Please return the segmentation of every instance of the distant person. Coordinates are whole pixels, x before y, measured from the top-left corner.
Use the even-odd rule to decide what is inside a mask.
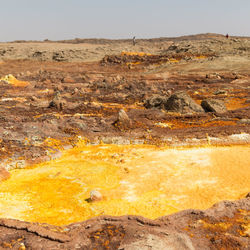
[[[227,40],[229,38],[229,34],[227,32],[226,36]]]
[[[137,45],[136,44],[135,35],[133,38],[133,46]]]

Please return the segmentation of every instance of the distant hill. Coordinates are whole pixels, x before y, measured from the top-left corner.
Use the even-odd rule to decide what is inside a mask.
[[[131,42],[131,39],[114,39],[94,38],[83,38],[85,39],[80,38],[76,38],[74,39],[64,40],[60,40],[54,41],[46,39],[43,41],[36,41],[32,40],[28,41],[24,40],[18,40],[11,42],[14,43],[34,43],[38,42],[53,43],[60,43],[79,44],[83,43],[98,44],[107,44],[125,42]],[[189,35],[177,37],[162,37],[158,38],[142,39],[135,39],[138,41],[154,42],[175,41],[173,42],[192,40],[200,40],[213,39],[225,37],[225,35],[213,33],[205,33],[203,34]],[[250,37],[231,36],[234,38],[241,38],[250,39]]]

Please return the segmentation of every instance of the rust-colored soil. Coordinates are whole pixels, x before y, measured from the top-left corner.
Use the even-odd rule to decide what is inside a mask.
[[[227,201],[219,203],[207,210],[188,210],[168,216],[162,217],[156,220],[151,220],[138,216],[130,216],[116,217],[104,216],[62,227],[51,226],[46,224],[30,223],[13,220],[0,219],[0,244],[3,249],[21,249],[25,246],[26,249],[118,249],[218,249],[249,249],[250,245],[249,238],[249,213],[250,199],[243,199],[238,201],[232,202]]]

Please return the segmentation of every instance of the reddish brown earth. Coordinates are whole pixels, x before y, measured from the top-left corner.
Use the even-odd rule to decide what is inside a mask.
[[[249,198],[233,202],[227,201],[222,202],[205,211],[197,210],[187,210],[155,220],[151,220],[136,216],[128,216],[116,217],[104,216],[73,224],[63,227],[57,227],[44,224],[30,223],[13,220],[0,219],[0,242],[2,249],[20,249],[24,246],[28,249],[177,249],[249,249],[250,245],[249,236],[249,210],[250,202]]]
[[[89,143],[113,143],[117,144],[140,143],[172,145],[231,144],[249,144],[250,135],[250,44],[249,39],[238,38],[226,39],[222,37],[203,37],[196,40],[167,41],[162,40],[142,41],[133,48],[129,41],[99,43],[75,44],[80,47],[70,49],[71,44],[44,43],[40,44],[21,43],[0,44],[0,78],[10,73],[21,81],[27,82],[27,86],[20,84],[10,84],[5,81],[0,81],[0,149],[1,165],[7,169],[20,168],[35,162],[45,161],[58,156],[50,153],[51,145],[46,139],[50,138],[57,139],[65,148],[74,146],[79,136],[86,138]],[[0,243],[2,248],[23,249],[21,243],[28,249],[196,249],[250,249],[249,230],[249,213],[250,203],[248,198],[233,202],[225,201],[205,211],[188,210],[152,221],[140,217],[130,216],[118,217],[102,217],[60,228],[52,226],[35,224],[4,219],[0,223]],[[170,112],[162,106],[157,108],[146,108],[145,103],[153,97],[167,98],[179,91],[186,91],[199,106],[204,99],[211,98],[223,101],[227,109],[224,113],[208,112],[188,112],[184,113]],[[150,55],[124,55],[120,52],[125,49],[131,51],[152,53]],[[118,112],[124,108],[130,122],[118,117]],[[30,55],[26,52],[35,49]],[[8,175],[5,171],[2,178]]]
[[[249,124],[241,123],[240,119],[250,119],[249,101],[250,97],[249,88],[249,78],[247,74],[237,76],[230,72],[220,73],[220,79],[206,78],[206,73],[180,75],[176,73],[145,73],[145,69],[140,66],[134,69],[128,70],[126,66],[102,66],[98,63],[69,63],[17,61],[2,62],[0,70],[1,76],[11,73],[19,79],[31,83],[25,87],[18,87],[6,84],[1,84],[0,118],[1,126],[0,133],[2,141],[0,154],[2,159],[18,160],[22,156],[26,161],[35,160],[45,156],[45,152],[48,148],[44,141],[48,137],[63,140],[67,144],[72,144],[78,135],[88,138],[92,142],[102,141],[108,143],[128,143],[128,141],[154,143],[166,143],[171,145],[183,143],[187,140],[194,138],[207,140],[207,136],[214,137],[223,137],[231,135],[250,132]],[[162,109],[145,109],[144,104],[146,99],[156,95],[166,97],[179,90],[186,90],[198,104],[204,99],[211,97],[224,101],[228,108],[227,112],[222,114],[212,113],[192,113],[182,114],[167,112]],[[131,126],[127,128],[121,128],[111,125],[116,121],[118,112],[121,108],[125,109],[132,122]],[[60,101],[63,107],[49,106],[58,90],[60,94]],[[171,124],[165,127],[158,125],[163,123]],[[226,143],[225,139],[222,143]]]

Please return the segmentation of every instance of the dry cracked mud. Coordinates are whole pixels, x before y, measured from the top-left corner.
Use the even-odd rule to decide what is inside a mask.
[[[55,42],[17,42],[0,44],[0,148],[1,168],[0,174],[1,210],[8,202],[3,194],[7,184],[11,191],[17,182],[22,184],[22,174],[40,163],[49,162],[53,165],[66,151],[78,157],[75,151],[68,151],[78,147],[80,142],[90,149],[87,161],[103,160],[112,164],[110,172],[119,168],[119,178],[124,175],[132,181],[137,181],[128,165],[132,162],[130,154],[139,155],[147,145],[158,148],[166,147],[173,149],[195,147],[216,147],[227,146],[242,145],[246,151],[239,151],[239,156],[245,157],[241,168],[249,172],[250,114],[250,39],[235,37],[227,39],[222,36],[209,34],[175,39],[138,40],[135,46],[128,40],[115,41],[107,40],[79,40]],[[25,249],[214,249],[250,249],[249,228],[249,196],[245,198],[250,187],[246,180],[240,190],[225,188],[232,196],[213,194],[222,200],[211,208],[211,204],[206,202],[201,210],[186,210],[152,220],[137,216],[144,214],[140,206],[137,213],[116,217],[101,215],[82,222],[74,221],[71,225],[64,226],[63,219],[68,223],[70,215],[66,211],[59,223],[49,223],[52,219],[26,216],[28,222],[22,222],[12,209],[12,215],[0,220],[0,244],[2,248]],[[91,147],[95,145],[115,145],[139,146],[138,151],[118,152],[99,149],[93,155]],[[201,168],[207,166],[202,157],[195,163],[190,163],[190,170],[196,164]],[[53,174],[54,181],[48,182],[52,189],[57,177],[64,175],[59,170]],[[218,163],[229,170],[234,162],[227,163],[226,158]],[[20,197],[12,204],[28,203],[25,197],[16,195]],[[221,201],[228,197],[240,198],[235,201]],[[35,182],[32,191],[39,195]],[[245,173],[240,172],[236,177],[240,180]],[[21,206],[17,206],[17,215],[22,211]],[[100,156],[103,152],[109,152],[109,156]],[[210,193],[202,190],[204,197]],[[81,179],[74,179],[74,185]],[[157,181],[156,189],[161,187]]]

